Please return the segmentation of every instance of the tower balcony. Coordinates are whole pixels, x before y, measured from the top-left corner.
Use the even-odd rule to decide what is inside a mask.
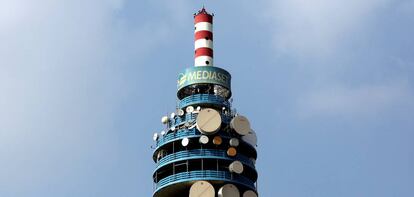
[[[216,106],[221,108],[222,107],[230,108],[230,102],[224,98],[220,96],[212,94],[193,94],[195,95],[191,95],[184,98],[178,102],[178,108],[183,109],[188,106],[198,106],[196,105],[203,106],[212,106],[210,105]]]
[[[254,169],[255,167],[253,161],[247,157],[243,155],[239,154],[234,157],[231,157],[227,155],[225,150],[205,149],[195,149],[193,150],[187,150],[178,152],[171,154],[168,155],[159,160],[157,164],[157,168],[154,170],[156,171],[160,168],[161,168],[169,164],[180,161],[195,159],[220,159],[232,161],[233,160],[238,160],[249,167]]]
[[[183,172],[168,176],[164,178],[157,182],[154,186],[154,196],[158,196],[157,193],[162,193],[161,190],[166,189],[171,186],[174,189],[175,186],[179,187],[184,185],[188,185],[195,181],[205,180],[210,182],[214,184],[216,183],[220,184],[227,183],[231,183],[237,185],[241,188],[243,188],[251,190],[256,191],[255,182],[243,176],[232,173],[225,171],[205,170],[200,171],[195,171]]]

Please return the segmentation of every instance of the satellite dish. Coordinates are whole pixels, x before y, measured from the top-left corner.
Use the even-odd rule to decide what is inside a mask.
[[[213,144],[217,145],[221,145],[222,143],[222,138],[219,136],[215,136],[213,139]]]
[[[189,122],[185,122],[184,125],[186,127],[190,127],[190,123]]]
[[[203,135],[201,137],[200,135],[199,142],[202,144],[207,144],[209,142],[209,138],[207,136]]]
[[[171,119],[173,119],[176,115],[173,111],[170,116]]]
[[[215,191],[214,187],[208,182],[206,181],[197,181],[191,186],[189,194],[189,197],[215,197]]]
[[[236,131],[239,135],[246,135],[251,131],[250,124],[247,118],[243,116],[239,115],[240,116],[236,116],[231,120],[230,125],[230,127]]]
[[[243,197],[258,197],[256,193],[255,192],[251,190],[248,190],[244,192],[242,196]]]
[[[167,116],[163,116],[161,119],[161,121],[163,124],[167,124],[169,119],[168,118]]]
[[[177,115],[179,116],[183,116],[184,114],[184,110],[180,109],[177,109]]]
[[[199,106],[197,106],[196,110],[199,111],[201,111],[201,107]]]
[[[209,108],[207,108],[200,111],[196,119],[196,124],[197,128],[200,132],[204,134],[209,135],[216,133],[219,129],[222,123],[220,114],[216,110]]]
[[[183,138],[181,142],[182,146],[185,147],[189,144],[189,139],[187,138]]]
[[[173,126],[171,127],[170,128],[171,131],[175,131],[177,129]]]
[[[231,138],[229,142],[230,146],[237,147],[239,144],[239,140],[236,138]]]
[[[161,160],[167,153],[165,150],[160,150],[157,154],[157,161]]]
[[[161,131],[161,135],[163,136],[167,133],[164,131],[165,130]]]
[[[192,113],[194,111],[194,107],[192,106],[188,106],[186,109],[187,114],[188,113]]]
[[[231,184],[227,184],[223,186],[219,189],[218,193],[218,197],[240,197],[240,193],[238,189],[235,185]]]
[[[243,136],[242,135],[242,140],[248,143],[253,146],[257,146],[257,138],[256,134],[254,130],[251,130],[247,135]]]
[[[234,147],[230,147],[229,149],[228,147],[227,154],[227,155],[233,157],[237,155],[237,151]]]
[[[249,158],[255,166],[256,163],[256,159],[252,158]]]
[[[236,161],[232,162],[229,166],[229,171],[233,173],[241,174],[242,173],[244,169],[243,164],[239,161]]]
[[[158,133],[154,133],[153,138],[154,141],[157,141],[159,137]]]

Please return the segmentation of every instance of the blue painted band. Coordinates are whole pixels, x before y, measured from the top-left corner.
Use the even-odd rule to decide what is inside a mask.
[[[178,108],[183,109],[188,106],[192,105],[209,104],[213,104],[219,106],[223,106],[227,108],[229,108],[231,103],[222,97],[217,95],[207,94],[196,94],[194,95],[188,96],[179,101],[178,106]]]
[[[191,181],[205,180],[214,181],[224,181],[242,185],[249,188],[250,189],[256,191],[256,188],[253,181],[243,176],[235,174],[232,175],[230,172],[205,170],[206,171],[196,171],[184,172],[173,175],[171,175],[165,178],[160,180],[156,185],[156,191],[155,189],[154,194],[156,193],[163,188],[179,183]]]

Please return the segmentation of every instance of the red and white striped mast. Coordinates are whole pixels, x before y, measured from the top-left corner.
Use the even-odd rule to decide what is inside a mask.
[[[194,15],[195,33],[195,66],[213,66],[213,24],[212,26],[213,20],[213,14],[209,14],[204,7]]]

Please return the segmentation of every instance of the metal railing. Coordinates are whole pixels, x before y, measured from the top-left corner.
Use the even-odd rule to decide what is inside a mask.
[[[219,171],[205,170],[203,171],[194,171],[178,173],[173,175],[168,176],[160,180],[155,186],[155,192],[158,190],[167,186],[181,182],[191,181],[196,180],[213,180],[226,181],[241,184],[253,190],[255,190],[255,186],[253,181],[241,175],[233,174],[229,172],[223,171]]]
[[[170,118],[168,124],[169,125],[175,127],[176,127],[183,124],[187,122],[191,123],[195,123],[195,121],[197,117],[198,114],[196,113],[192,113],[188,114],[188,113],[183,116],[175,116],[174,118]],[[230,123],[232,116],[233,115],[220,112],[221,118],[222,118],[222,122],[226,123]]]
[[[225,150],[205,149],[193,149],[195,150],[190,150],[182,151],[168,155],[159,160],[157,164],[157,168],[156,170],[165,165],[169,163],[175,162],[178,161],[191,159],[206,158],[220,159],[231,160],[238,160],[245,164],[254,169],[255,167],[253,161],[251,160],[247,157],[243,155],[239,154],[234,157],[229,157],[226,152]]]
[[[189,96],[188,96],[184,98],[178,102],[178,108],[182,108],[181,109],[191,105],[204,104],[214,104],[224,106],[228,108],[230,107],[230,102],[220,96],[209,94],[197,94]]]
[[[194,128],[190,129],[186,129],[180,130],[176,132],[169,133],[165,135],[160,137],[157,141],[156,143],[157,147],[164,145],[166,143],[175,139],[187,137],[200,135],[200,133],[195,129],[197,128]]]

